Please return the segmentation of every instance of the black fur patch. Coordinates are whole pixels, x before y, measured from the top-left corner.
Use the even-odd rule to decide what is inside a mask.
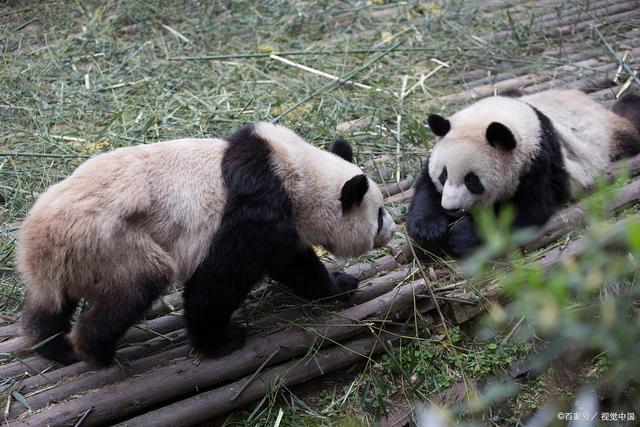
[[[345,140],[341,138],[335,138],[334,142],[330,145],[329,151],[347,161],[353,164],[353,151],[351,145]]]
[[[444,186],[448,177],[448,175],[446,167],[444,167],[438,179],[441,185]]]
[[[627,130],[617,130],[614,134],[613,138],[615,142],[615,146],[611,153],[611,160],[616,161],[633,156],[640,153],[640,133],[635,131],[631,132]]]
[[[486,136],[487,140],[491,146],[501,149],[506,150],[513,150],[516,146],[516,142],[515,138],[509,128],[502,124],[497,122],[492,122],[487,128],[486,132]]]
[[[428,117],[427,122],[430,128],[434,134],[441,137],[446,135],[449,131],[451,127],[449,120],[448,120],[441,116],[436,114],[430,114]]]
[[[472,194],[482,194],[485,190],[484,186],[477,175],[473,172],[469,172],[465,177],[464,181],[467,188]]]
[[[384,222],[384,211],[382,207],[378,209],[378,224],[376,233],[376,237],[381,232]]]
[[[635,93],[628,93],[619,99],[612,108],[613,112],[625,118],[631,122],[640,133],[640,95]]]
[[[70,364],[78,360],[65,336],[71,329],[71,319],[76,307],[76,301],[69,300],[65,300],[60,310],[55,312],[50,312],[40,309],[33,299],[32,295],[28,291],[23,308],[20,322],[26,333],[32,341],[32,345],[36,345],[46,340],[46,343],[40,345],[36,348],[36,352],[40,354],[45,358],[65,364]]]
[[[224,333],[231,315],[241,304],[252,286],[262,278],[267,271],[270,261],[286,263],[290,256],[288,247],[296,247],[299,238],[293,222],[292,203],[280,179],[275,173],[272,166],[272,154],[268,142],[255,134],[254,126],[249,125],[237,131],[227,138],[229,146],[223,157],[221,166],[223,178],[227,191],[227,198],[220,225],[213,238],[207,255],[186,284],[184,292],[186,322],[194,347],[205,354],[217,356],[233,351],[242,344],[242,338]]]
[[[454,222],[451,226],[449,232],[447,247],[448,252],[455,257],[461,258],[467,256],[472,253],[472,251],[482,243],[475,229],[475,224],[471,216],[465,216]]]
[[[269,275],[277,281],[289,287],[299,295],[309,299],[319,299],[334,296],[338,296],[342,299],[348,299],[351,291],[355,290],[358,284],[358,280],[353,277],[343,273],[329,273],[324,266],[311,247],[300,246],[292,255],[287,264],[271,269]]]
[[[429,159],[427,163],[416,182],[414,195],[411,201],[407,217],[406,228],[417,249],[433,253],[441,253],[446,247],[448,226],[451,220],[449,216],[441,205],[441,200],[442,196],[438,191],[431,179],[429,173]]]
[[[498,93],[499,96],[514,98],[519,98],[523,96],[523,94],[519,89],[511,88],[513,89],[508,89]]]
[[[627,129],[620,129],[616,131],[613,137],[616,145],[612,153],[612,160],[617,160],[640,153],[640,95],[633,93],[629,93],[620,98],[613,106],[612,111],[627,120],[636,128],[631,130]]]
[[[532,106],[539,120],[541,129],[539,144],[539,149],[528,170],[521,176],[519,185],[512,199],[507,201],[516,207],[516,215],[513,225],[517,227],[538,226],[544,224],[559,207],[568,200],[570,196],[568,175],[565,166],[559,139],[551,121],[547,116]]]
[[[343,186],[341,192],[340,199],[343,213],[345,212],[354,206],[359,206],[364,196],[368,190],[369,186],[367,177],[363,174],[355,176],[347,181]]]
[[[154,301],[159,298],[163,290],[170,284],[171,277],[148,277],[133,282],[128,288],[134,291],[129,293],[113,293],[102,299],[95,298],[89,301],[90,307],[81,315],[74,331],[75,339],[74,345],[80,356],[85,360],[99,367],[109,366],[113,361],[118,342],[129,328],[143,317],[144,312],[149,309]]]
[[[219,356],[233,351],[243,344],[241,329],[234,325],[227,327],[233,311],[240,306],[252,286],[270,272],[302,295],[328,295],[342,290],[328,273],[315,254],[307,248],[301,249],[302,244],[294,224],[292,202],[281,181],[274,171],[272,153],[269,143],[254,133],[254,126],[250,125],[237,131],[227,138],[229,145],[222,159],[222,173],[227,192],[227,198],[220,225],[213,238],[205,258],[185,285],[185,316],[192,343],[200,351],[211,356]]]

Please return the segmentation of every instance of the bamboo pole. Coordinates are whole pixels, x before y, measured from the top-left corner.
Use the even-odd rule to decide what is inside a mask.
[[[131,427],[142,426],[187,426],[206,421],[216,416],[247,404],[260,398],[269,392],[271,385],[291,386],[318,377],[366,358],[376,355],[384,350],[383,344],[373,337],[356,340],[321,351],[309,359],[297,359],[270,369],[260,375],[244,389],[237,399],[233,399],[234,394],[244,385],[244,379],[220,388],[205,392],[125,421],[115,426]]]

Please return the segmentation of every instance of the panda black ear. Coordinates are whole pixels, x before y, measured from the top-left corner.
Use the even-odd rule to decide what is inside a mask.
[[[514,136],[512,132],[504,125],[500,123],[496,122],[492,122],[488,127],[486,131],[486,137],[490,145],[497,148],[505,150],[512,150],[517,146],[516,141]]]
[[[334,141],[329,148],[329,151],[338,156],[351,163],[353,163],[353,153],[351,145],[345,140],[341,138],[336,137]]]
[[[341,192],[340,199],[343,213],[345,212],[354,206],[359,206],[362,201],[364,196],[368,190],[369,186],[368,179],[363,173],[355,176],[347,181],[343,186]]]
[[[428,125],[435,135],[442,137],[446,135],[449,131],[451,127],[449,120],[448,120],[441,116],[436,114],[429,114],[427,121]]]
[[[499,96],[514,98],[519,98],[523,96],[523,94],[519,89],[511,88],[512,89],[507,89],[503,91],[498,93]]]

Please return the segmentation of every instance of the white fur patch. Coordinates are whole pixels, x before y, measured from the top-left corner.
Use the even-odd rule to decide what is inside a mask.
[[[443,188],[441,205],[444,209],[451,210],[461,210],[465,211],[471,208],[476,201],[475,195],[468,191],[468,190],[464,184],[458,185],[450,184],[448,180]]]
[[[18,261],[20,271],[31,292],[50,296],[38,300],[46,303],[52,299],[60,304],[63,293],[72,298],[89,297],[114,292],[130,293],[137,290],[130,287],[131,280],[141,277],[169,277],[181,282],[188,278],[205,255],[213,233],[217,229],[226,199],[226,192],[221,178],[220,161],[227,145],[226,141],[215,139],[186,139],[118,149],[89,159],[65,180],[51,187],[39,197],[21,227]]]

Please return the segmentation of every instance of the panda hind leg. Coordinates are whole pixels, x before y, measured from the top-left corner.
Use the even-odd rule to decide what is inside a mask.
[[[50,360],[65,364],[71,364],[78,360],[65,335],[71,330],[71,318],[78,302],[65,297],[59,307],[51,308],[55,306],[48,301],[44,304],[35,297],[33,293],[28,291],[25,299],[20,322],[22,327],[34,346],[36,347],[35,351]]]
[[[345,300],[350,299],[350,293],[357,288],[359,281],[354,277],[342,272],[328,272],[312,248],[308,246],[300,246],[293,254],[285,265],[281,265],[270,270],[270,276],[275,280],[289,287],[297,294],[307,299],[317,299],[335,297]]]
[[[81,315],[76,326],[68,337],[77,355],[89,363],[98,367],[106,367],[112,364],[118,342],[129,328],[143,317],[144,312],[149,309],[154,302],[170,282],[170,275],[157,279],[146,279],[138,282],[135,286],[122,288],[131,292],[121,291],[93,297],[89,302],[89,309]]]

